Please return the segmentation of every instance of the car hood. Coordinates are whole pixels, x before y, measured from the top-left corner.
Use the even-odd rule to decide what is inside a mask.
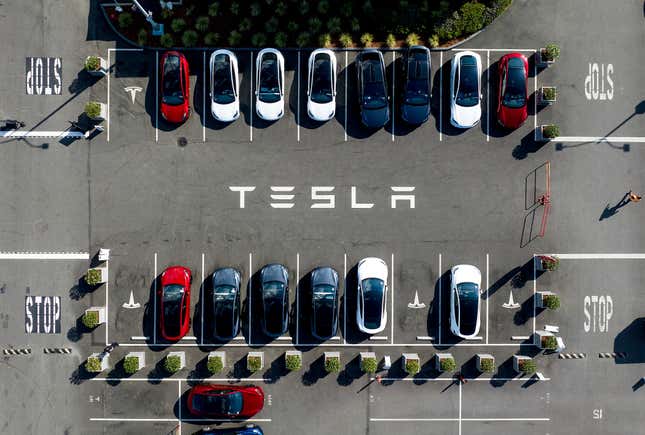
[[[264,404],[264,394],[262,390],[257,387],[245,389],[244,393],[244,397],[243,408],[241,412],[241,416],[252,416],[259,412],[263,408]]]
[[[380,259],[372,257],[361,260],[358,266],[358,276],[359,282],[367,278],[377,278],[382,280],[386,283],[387,282],[388,272],[387,265]]]
[[[387,106],[380,109],[365,109],[361,110],[361,118],[364,125],[369,128],[380,128],[385,125],[389,118],[389,110]]]
[[[161,105],[161,111],[163,115],[168,122],[176,123],[180,123],[186,120],[188,116],[188,104],[173,105],[169,105],[162,102]]]
[[[288,278],[286,275],[286,270],[281,265],[277,264],[271,264],[266,266],[262,269],[261,276],[262,282],[278,281],[282,283],[286,286],[288,282]]]
[[[213,274],[213,286],[216,287],[222,285],[229,285],[234,287],[237,289],[239,282],[239,278],[236,271],[230,268],[216,270]]]
[[[501,124],[506,127],[510,129],[514,129],[520,127],[524,122],[527,118],[527,104],[520,108],[511,108],[503,106],[502,105],[498,113],[498,119]]]
[[[239,116],[239,100],[229,104],[219,104],[211,101],[211,110],[213,117],[217,120],[221,122],[230,122],[236,120]]]
[[[321,121],[326,121],[330,119],[334,116],[335,112],[335,101],[332,100],[332,102],[323,104],[312,102],[314,101],[308,101],[307,105],[307,109],[309,114],[314,120]]]
[[[453,103],[452,118],[451,120],[454,126],[462,128],[468,128],[473,126],[477,124],[481,117],[481,109],[480,104],[470,107],[459,106],[455,103]]]
[[[480,285],[481,281],[481,272],[475,267],[471,265],[458,265],[453,267],[453,277],[455,285],[460,283],[467,282],[476,283],[474,284]]]
[[[282,117],[284,110],[284,100],[281,98],[280,100],[274,103],[267,103],[256,99],[256,109],[258,116],[265,120],[271,121],[280,119]]]
[[[402,104],[402,116],[405,121],[411,124],[420,124],[424,122],[428,119],[430,111],[430,106],[426,105],[420,106],[416,105]]]
[[[329,268],[321,268],[313,271],[311,280],[312,286],[321,285],[330,285],[336,287],[338,282],[338,278],[333,269]]]

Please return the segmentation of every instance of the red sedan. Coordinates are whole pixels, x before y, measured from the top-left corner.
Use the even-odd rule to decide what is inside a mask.
[[[498,100],[497,116],[499,124],[509,129],[515,129],[522,125],[527,118],[528,84],[528,62],[526,57],[519,53],[511,53],[503,56],[500,60],[498,69],[499,73]]]
[[[160,321],[162,337],[166,340],[171,341],[175,341],[180,339],[188,333],[190,326],[190,286],[192,281],[192,277],[190,269],[180,266],[171,266],[164,271],[161,276],[161,284],[158,293],[161,304],[161,311]]]
[[[162,117],[167,121],[171,123],[182,123],[190,116],[190,91],[189,68],[188,63],[184,55],[175,51],[170,51],[163,54],[160,63],[160,86],[161,100],[160,109]]]
[[[225,385],[198,385],[191,388],[190,392],[187,399],[187,405],[191,414],[202,417],[213,418],[243,419],[250,418],[262,410],[264,403],[264,394],[262,388],[252,385],[245,386]]]

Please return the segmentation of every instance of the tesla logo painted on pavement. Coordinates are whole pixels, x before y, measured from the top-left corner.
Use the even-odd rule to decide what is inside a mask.
[[[520,305],[514,301],[513,295],[511,290],[509,297],[509,299],[507,303],[502,304],[503,307],[509,309],[516,309],[520,307]]]
[[[415,295],[414,300],[412,303],[408,303],[408,308],[416,309],[420,309],[425,307],[425,303],[420,302],[419,300],[418,291],[415,291]]]
[[[125,92],[129,93],[133,104],[135,103],[136,93],[141,92],[142,90],[142,88],[137,86],[130,86],[125,88],[124,87]]]

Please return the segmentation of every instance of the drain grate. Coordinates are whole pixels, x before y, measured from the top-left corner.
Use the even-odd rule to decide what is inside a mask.
[[[177,143],[179,147],[186,147],[188,143],[186,137],[180,137],[177,139]]]

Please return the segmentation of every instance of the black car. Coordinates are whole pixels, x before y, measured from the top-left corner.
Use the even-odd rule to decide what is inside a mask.
[[[385,78],[385,63],[381,52],[375,49],[368,49],[359,53],[356,59],[356,65],[358,80],[358,95],[361,114],[361,120],[364,125],[369,128],[379,128],[384,126],[389,119],[389,110],[386,79]]]
[[[231,339],[238,335],[240,320],[240,287],[241,279],[239,271],[232,268],[223,268],[215,271],[212,275],[212,283],[213,287],[212,296],[212,311],[214,323],[213,333],[214,339],[222,341]]]
[[[262,321],[262,327],[265,334],[271,337],[277,337],[285,333],[288,328],[289,297],[288,278],[288,272],[286,268],[279,264],[270,264],[263,267],[261,274],[261,287],[263,312]]]
[[[338,291],[339,283],[338,274],[332,267],[321,267],[314,270],[311,275],[312,297],[311,330],[314,337],[322,340],[330,338],[336,334],[338,322]]]
[[[430,52],[428,48],[421,46],[413,46],[408,49],[403,62],[403,75],[405,82],[403,88],[401,107],[401,115],[404,121],[410,124],[420,124],[426,121],[429,117],[430,111],[431,89],[431,61]]]

